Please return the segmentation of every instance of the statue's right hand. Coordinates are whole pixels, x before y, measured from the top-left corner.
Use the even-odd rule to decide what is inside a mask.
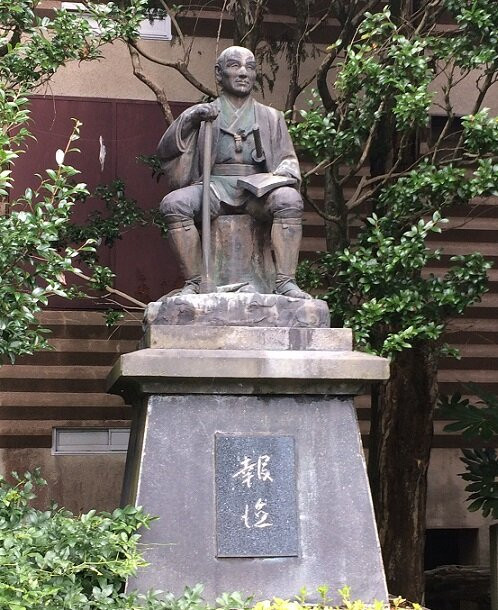
[[[202,121],[213,121],[218,115],[219,111],[217,107],[213,104],[209,103],[202,103],[204,104],[199,104],[190,109],[186,111],[188,113],[186,119],[192,127],[198,127]]]

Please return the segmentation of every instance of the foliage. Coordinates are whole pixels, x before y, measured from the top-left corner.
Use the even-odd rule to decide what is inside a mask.
[[[0,361],[7,359],[13,362],[16,356],[47,348],[47,342],[35,316],[51,295],[70,297],[78,292],[69,286],[68,273],[82,274],[74,262],[78,255],[92,251],[92,241],[86,237],[76,246],[59,243],[64,239],[74,203],[88,194],[85,185],[74,181],[78,171],[65,163],[66,154],[77,150],[73,146],[79,135],[80,124],[76,121],[66,149],[57,151],[55,162],[57,169],[47,169],[45,175],[33,177],[33,184],[17,201],[12,198],[12,169],[29,135],[29,94],[69,60],[89,60],[98,58],[102,44],[123,36],[131,38],[137,35],[138,24],[143,17],[145,0],[132,0],[124,10],[113,3],[88,5],[88,10],[98,25],[99,33],[95,35],[86,19],[65,10],[55,10],[53,18],[41,18],[35,14],[36,0],[0,0],[0,19],[2,23],[0,50],[0,171],[0,217]],[[101,283],[110,276],[104,269],[98,269],[102,277],[94,282]]]
[[[45,81],[52,76],[59,67],[71,60],[85,61],[101,58],[100,47],[104,44],[112,41],[119,37],[136,38],[138,34],[138,28],[147,4],[146,0],[132,0],[125,9],[112,2],[104,4],[87,2],[84,9],[95,20],[98,34],[94,31],[85,17],[63,9],[54,10],[54,16],[41,18],[34,13],[38,0],[0,0],[0,20],[2,24],[2,53],[0,59],[0,77],[3,87],[8,90],[15,88],[31,88]]]
[[[303,179],[303,197],[325,223],[326,251],[300,269],[301,279],[327,299],[335,325],[352,327],[357,347],[390,358],[391,378],[372,393],[368,467],[389,589],[420,601],[424,590],[423,561],[426,486],[431,447],[430,434],[436,404],[438,354],[448,346],[441,345],[447,321],[478,301],[486,289],[486,275],[490,265],[478,252],[449,258],[430,241],[445,228],[446,214],[470,215],[472,199],[498,195],[498,121],[484,106],[487,94],[498,78],[498,50],[497,41],[498,3],[487,0],[436,0],[424,3],[391,0],[382,4],[333,2],[340,35],[327,49],[316,76],[316,93],[291,129],[295,142],[314,163]],[[314,200],[309,182],[317,174],[324,175],[324,199]],[[462,117],[454,106],[464,79],[466,116]],[[438,23],[444,13],[445,27]],[[403,498],[399,493],[402,476]]]
[[[145,210],[139,208],[135,199],[127,197],[125,184],[122,180],[116,179],[111,184],[98,186],[92,196],[104,202],[104,210],[96,210],[91,213],[83,224],[77,224],[72,221],[65,229],[65,240],[70,243],[83,243],[88,240],[95,240],[110,247],[128,231],[136,226],[156,225],[162,232],[166,232],[166,224],[157,209]]]
[[[468,507],[468,511],[474,511],[481,510],[484,517],[492,516],[494,519],[498,519],[498,490],[497,486],[498,472],[498,461],[495,449],[479,449],[469,450],[465,449],[463,452],[464,457],[460,458],[466,467],[466,472],[460,475],[463,480],[471,482],[465,487],[466,491],[471,492],[467,499],[470,503]]]
[[[150,610],[165,608],[152,594],[141,600],[137,594],[125,595],[123,589],[125,579],[145,564],[137,549],[138,529],[149,524],[151,520],[140,508],[128,507],[117,509],[111,514],[92,511],[77,517],[55,506],[47,510],[39,510],[32,507],[35,486],[45,483],[36,472],[21,477],[14,473],[14,485],[0,477],[0,608],[12,610],[34,610],[44,608],[55,610],[76,610],[133,609],[146,608]]]
[[[441,251],[431,249],[426,242],[429,236],[442,230],[445,209],[452,205],[466,205],[473,197],[486,197],[498,194],[498,119],[483,108],[462,119],[458,145],[449,152],[443,134],[429,151],[415,156],[409,151],[417,132],[429,125],[429,112],[433,97],[429,86],[436,76],[438,65],[445,60],[449,45],[456,49],[469,48],[471,35],[465,28],[456,38],[446,37],[443,45],[436,35],[408,35],[403,26],[396,25],[387,6],[382,12],[366,15],[338,67],[333,110],[326,110],[317,91],[310,103],[310,109],[301,112],[301,120],[290,127],[298,146],[318,163],[315,169],[325,166],[332,170],[334,186],[341,191],[368,159],[376,138],[385,137],[378,129],[389,120],[398,143],[392,152],[398,156],[376,176],[375,159],[370,158],[371,178],[361,178],[357,190],[345,205],[342,216],[323,215],[328,222],[343,223],[360,205],[369,205],[371,211],[363,218],[356,240],[335,248],[300,270],[301,276],[313,289],[321,288],[337,322],[353,329],[358,347],[386,356],[392,356],[419,341],[437,342],[443,333],[446,319],[461,314],[470,305],[478,301],[486,289],[486,273],[491,265],[478,253],[452,257],[450,270],[444,274],[421,274],[427,266],[441,258]],[[449,2],[449,8],[459,9],[461,20],[466,10],[463,4]],[[488,6],[488,10],[496,17],[498,9]]]
[[[457,393],[449,397],[445,396],[440,396],[439,412],[440,416],[454,421],[444,427],[446,432],[461,432],[465,439],[480,438],[487,441],[491,440],[493,436],[498,434],[498,397],[494,394],[483,389],[477,384],[470,382],[464,385],[468,391],[477,396],[479,400],[474,404]]]
[[[481,439],[485,441],[491,440],[493,436],[498,435],[498,397],[494,394],[483,389],[473,383],[466,383],[465,388],[479,399],[473,404],[459,394],[455,394],[449,397],[443,395],[440,400],[439,411],[440,417],[454,420],[443,429],[448,432],[461,432],[465,439]],[[481,510],[484,517],[491,516],[498,520],[498,456],[495,448],[485,448],[483,449],[464,449],[462,459],[467,471],[459,475],[463,480],[469,482],[464,490],[470,493],[467,499],[470,503],[468,507],[470,511]]]
[[[73,261],[80,251],[90,248],[88,242],[76,249],[69,246],[61,250],[56,249],[62,226],[68,221],[71,208],[77,198],[86,193],[85,184],[71,184],[69,179],[78,173],[75,169],[64,164],[64,155],[72,150],[68,145],[65,151],[58,151],[59,164],[56,170],[48,169],[45,176],[38,179],[39,185],[31,189],[27,189],[23,196],[10,204],[10,213],[0,217],[0,324],[0,355],[13,361],[16,355],[30,353],[37,349],[47,348],[47,344],[36,323],[35,314],[48,300],[51,295],[70,297],[73,290],[67,286],[66,273],[77,272]],[[11,170],[3,170],[0,179],[1,192],[6,193],[11,186],[10,176]],[[20,108],[11,125],[23,125],[25,111]],[[4,156],[12,159],[17,156],[17,152],[3,148]],[[78,138],[79,123],[76,123],[71,138],[71,143]],[[23,104],[15,97],[9,104]]]
[[[304,586],[297,596],[295,601],[286,600],[276,597],[271,600],[265,600],[257,603],[252,610],[304,610],[308,609],[317,610],[389,610],[384,602],[379,601],[375,601],[371,604],[358,600],[351,600],[351,588],[346,586],[339,590],[340,601],[339,605],[332,605],[332,600],[328,598],[329,588],[327,585],[320,585],[317,590],[320,597],[320,602],[312,602],[308,601],[308,591]],[[389,606],[390,610],[396,610],[409,607],[415,610],[422,610],[419,604],[407,604],[405,599],[398,597],[391,600]]]
[[[378,122],[384,111],[387,100],[392,99],[392,112],[396,117],[399,131],[427,125],[428,111],[432,97],[428,89],[432,76],[425,54],[428,42],[423,39],[410,40],[400,33],[390,18],[390,12],[386,7],[382,13],[368,14],[358,30],[357,41],[348,47],[346,57],[339,67],[339,72],[336,78],[336,107],[333,112],[325,112],[318,99],[312,100],[310,111],[301,111],[302,122],[296,124],[293,130],[297,142],[317,159],[328,157],[352,165],[360,159],[365,147],[365,142],[371,130]]]

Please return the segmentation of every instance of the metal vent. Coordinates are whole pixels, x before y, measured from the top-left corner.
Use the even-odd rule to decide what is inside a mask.
[[[111,453],[126,453],[130,434],[129,428],[53,428],[52,455],[68,454]]]

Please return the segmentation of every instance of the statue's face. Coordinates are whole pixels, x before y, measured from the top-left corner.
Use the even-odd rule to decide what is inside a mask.
[[[233,48],[225,57],[221,65],[216,65],[215,70],[217,82],[225,92],[240,97],[247,97],[251,92],[254,86],[256,79],[256,62],[253,53],[247,49],[239,48]]]

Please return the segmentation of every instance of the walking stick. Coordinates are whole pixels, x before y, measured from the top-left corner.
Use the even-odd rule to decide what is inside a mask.
[[[211,238],[210,205],[210,191],[212,136],[212,123],[209,119],[204,122],[203,172],[202,209],[202,271],[200,289],[201,294],[216,292],[216,287],[212,279],[211,258]]]

